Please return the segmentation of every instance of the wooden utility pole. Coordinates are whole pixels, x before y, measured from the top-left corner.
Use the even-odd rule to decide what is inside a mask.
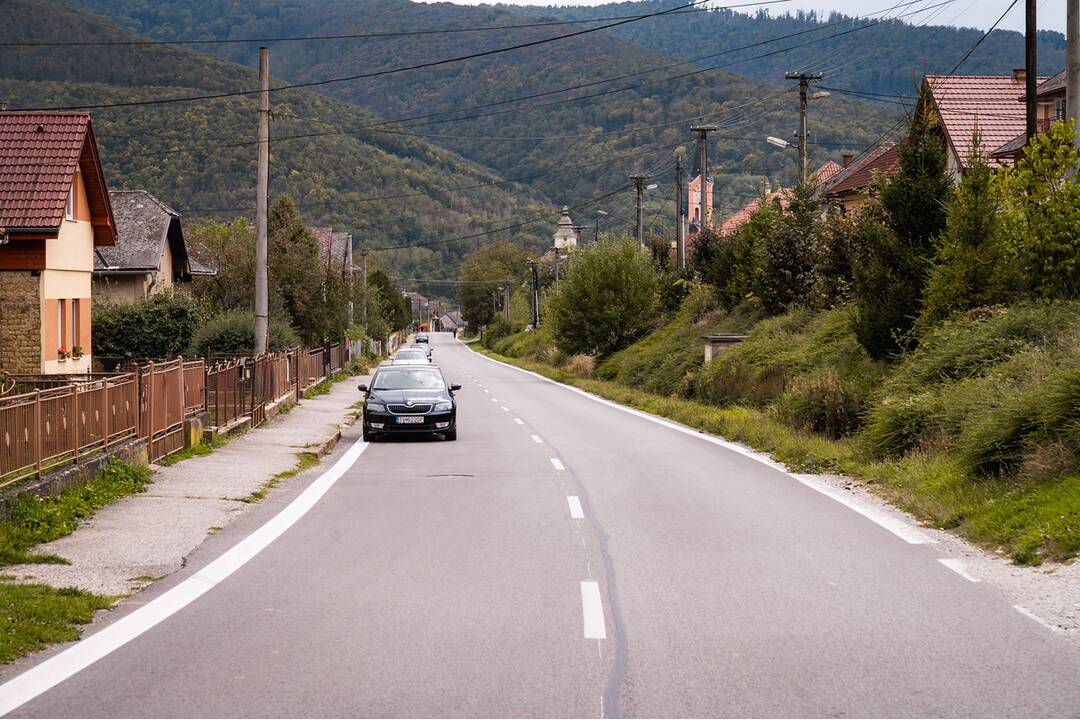
[[[366,330],[368,323],[368,266],[367,262],[368,250],[365,248],[361,250],[362,273],[363,287],[362,314],[363,323]]]
[[[354,278],[353,255],[353,243],[352,234],[347,234],[346,239],[347,244],[346,251],[345,266],[347,270],[347,280],[348,308],[347,316],[348,324],[350,328],[354,325]]]
[[[1080,36],[1080,0],[1067,0],[1066,55],[1067,76],[1066,95],[1066,118],[1072,120],[1076,131],[1074,143],[1080,149]]]
[[[266,353],[268,344],[268,287],[267,264],[268,204],[269,123],[269,57],[267,48],[263,47],[259,51],[259,81],[260,85],[258,117],[258,159],[257,174],[255,280],[255,356]]]
[[[677,266],[680,271],[686,268],[685,239],[683,217],[684,213],[683,203],[684,172],[682,163],[683,155],[681,146],[675,151],[676,165],[675,188],[676,247]]]
[[[504,301],[503,303],[504,317],[508,324],[510,321],[510,305],[511,295],[509,282],[505,282],[503,286]]]
[[[1037,82],[1037,13],[1036,0],[1025,0],[1026,11],[1025,32],[1025,94],[1026,116],[1026,142],[1030,143],[1037,132]]]
[[[789,72],[785,74],[785,79],[799,80],[800,112],[799,141],[798,147],[800,156],[799,165],[799,184],[807,183],[808,175],[808,127],[807,122],[808,88],[811,81],[822,79],[823,75],[819,73]]]
[[[640,248],[644,249],[643,220],[643,195],[645,187],[645,181],[648,179],[648,175],[637,174],[629,177],[635,183],[636,197],[635,213],[636,221],[636,235]]]
[[[697,134],[699,166],[700,174],[699,213],[699,232],[703,232],[707,226],[707,201],[709,195],[708,188],[708,153],[707,134],[718,129],[717,125],[693,125],[690,130]]]

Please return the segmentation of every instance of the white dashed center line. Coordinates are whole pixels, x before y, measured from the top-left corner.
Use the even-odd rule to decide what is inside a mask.
[[[538,444],[542,444],[543,440],[538,436],[534,434],[530,436],[534,442]]]
[[[505,406],[501,406],[501,409],[504,411],[509,412],[509,408]]]
[[[562,471],[565,469],[561,461],[557,458],[550,458],[550,461],[556,470]]]
[[[519,418],[514,418],[514,422],[517,424],[522,425],[524,424],[522,420]]]
[[[584,639],[606,639],[606,630],[598,581],[584,581],[580,583],[582,600]]]
[[[578,496],[567,496],[567,499],[570,512],[571,518],[576,519],[583,519],[584,517],[583,509]]]

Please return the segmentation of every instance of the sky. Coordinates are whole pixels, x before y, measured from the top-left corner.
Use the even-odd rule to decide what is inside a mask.
[[[994,23],[1012,0],[954,0],[953,4],[947,7],[934,19],[933,24],[948,24],[986,29]],[[772,12],[780,13],[802,9],[827,13],[834,10],[853,16],[891,7],[900,0],[791,0],[779,6],[773,6]],[[1065,33],[1065,0],[1037,0],[1038,29],[1054,30]],[[1024,0],[1019,0],[999,26],[1004,29],[1024,31]],[[604,4],[604,0],[501,0],[513,4],[546,5],[595,5]],[[450,0],[459,4],[481,4],[482,0]],[[726,0],[717,0],[713,4],[719,6],[727,4]],[[745,2],[748,0],[731,0],[732,4]],[[936,4],[937,0],[927,0],[927,5]],[[912,21],[917,20],[919,16],[913,16]],[[918,9],[918,4],[910,9]],[[498,0],[485,0],[491,3]]]

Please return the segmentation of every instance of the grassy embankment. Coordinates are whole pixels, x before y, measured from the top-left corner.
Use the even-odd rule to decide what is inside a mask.
[[[493,355],[596,394],[766,451],[796,471],[842,473],[869,481],[889,500],[935,527],[947,528],[984,547],[1002,551],[1022,565],[1072,558],[1080,551],[1080,304],[1026,305],[974,314],[948,322],[923,338],[919,348],[891,363],[875,363],[866,356],[851,332],[848,311],[843,308],[817,313],[798,311],[760,321],[750,312],[722,313],[693,296],[672,320],[637,343],[597,363],[561,355],[545,333],[513,335],[493,343]],[[700,334],[747,331],[748,339],[703,367]]]
[[[19,501],[13,509],[10,520],[0,523],[0,567],[28,563],[67,563],[62,557],[32,552],[37,545],[68,535],[78,527],[80,521],[119,498],[143,491],[150,478],[149,470],[113,460],[101,475],[82,486],[70,489],[55,498],[27,498]],[[17,578],[0,575],[0,632],[0,663],[6,663],[28,653],[44,648],[46,644],[79,639],[79,625],[90,622],[96,610],[112,607],[116,599],[71,588],[58,589],[45,585],[11,582]]]

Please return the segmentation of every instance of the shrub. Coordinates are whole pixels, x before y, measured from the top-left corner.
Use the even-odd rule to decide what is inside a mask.
[[[658,278],[649,256],[641,252],[636,241],[628,238],[619,241],[607,240],[592,244],[573,256],[559,290],[549,303],[548,321],[554,322],[555,340],[560,349],[569,354],[606,355],[624,347],[648,332],[658,315]]]
[[[212,352],[249,355],[253,353],[255,345],[254,330],[254,313],[250,311],[235,310],[217,315],[201,325],[192,338],[190,353],[199,356],[205,356]],[[271,350],[280,350],[300,344],[300,339],[291,326],[279,320],[271,318],[269,328],[269,345]]]
[[[804,432],[821,434],[833,438],[840,438],[857,430],[861,424],[864,404],[864,394],[854,383],[844,381],[833,368],[828,368],[809,375],[797,377],[788,386],[778,403],[778,415],[788,424]]]
[[[569,357],[564,366],[567,371],[578,377],[587,378],[592,377],[595,366],[595,360],[592,356],[581,354]]]
[[[767,313],[776,314],[790,308],[809,304],[813,280],[812,249],[815,245],[821,211],[820,202],[814,198],[814,188],[807,184],[801,184],[796,188],[790,205],[769,233],[765,233],[763,246],[764,260],[760,280],[760,298]]]
[[[861,436],[862,443],[871,456],[879,458],[896,458],[918,447],[934,408],[933,398],[922,395],[899,398],[886,398],[873,407]]]
[[[165,291],[133,304],[98,303],[93,307],[92,350],[99,355],[122,356],[129,352],[136,358],[169,358],[187,351],[201,315],[196,304],[188,295]]]

